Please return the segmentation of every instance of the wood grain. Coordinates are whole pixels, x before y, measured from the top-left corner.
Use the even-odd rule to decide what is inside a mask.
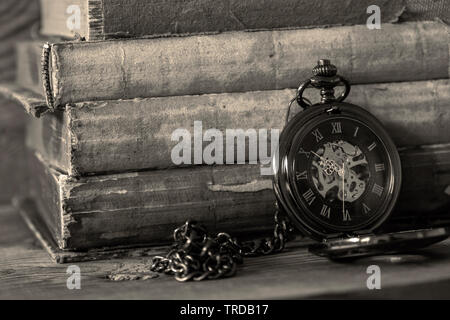
[[[414,253],[383,256],[358,260],[351,263],[338,263],[309,254],[304,242],[292,242],[283,253],[271,256],[245,259],[244,264],[239,267],[236,277],[221,280],[180,284],[170,277],[164,276],[144,281],[112,281],[108,279],[109,275],[125,268],[142,267],[149,263],[150,257],[144,257],[77,263],[82,273],[81,290],[68,290],[66,285],[67,277],[66,270],[69,265],[55,265],[28,230],[17,212],[10,208],[4,206],[0,211],[0,299],[193,299],[284,299],[325,297],[406,298],[410,297],[423,298],[448,298],[448,288],[441,285],[449,282],[450,254],[450,242],[446,241]],[[367,290],[367,265],[378,264],[382,270],[382,290]],[[168,316],[178,317],[178,309],[167,309]],[[415,287],[420,287],[421,291],[414,291]]]
[[[448,44],[449,34],[447,25],[437,22],[420,22],[399,24],[384,24],[381,30],[370,30],[365,26],[359,26],[276,31],[246,32],[234,32],[212,35],[171,38],[83,42],[64,42],[51,44],[51,88],[56,106],[87,101],[105,100],[231,92],[296,88],[301,81],[310,77],[312,68],[320,57],[330,58],[342,74],[354,84],[441,79],[448,78],[449,54]],[[23,59],[19,57],[20,61],[36,61],[23,67],[35,69],[41,62],[41,50],[36,43],[31,43],[27,52],[35,55],[35,59]],[[43,95],[42,83],[30,84],[28,78],[18,79],[20,84]]]

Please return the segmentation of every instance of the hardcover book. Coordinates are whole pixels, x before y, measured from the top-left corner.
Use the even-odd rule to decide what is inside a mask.
[[[76,179],[61,173],[46,165],[46,160],[37,154],[30,154],[29,161],[33,176],[31,180],[31,197],[35,202],[41,217],[60,249],[81,250],[92,248],[147,244],[154,245],[171,242],[173,229],[189,219],[201,222],[212,232],[217,231],[229,232],[234,235],[257,233],[270,230],[273,225],[273,216],[275,208],[275,200],[270,176],[261,176],[257,165],[206,166],[191,168],[121,173],[122,174],[92,176]]]
[[[184,168],[92,176],[76,179],[60,173],[47,165],[45,160],[37,154],[28,156],[33,174],[31,181],[31,197],[36,204],[41,219],[60,249],[76,251],[104,247],[165,244],[171,240],[173,229],[182,224],[188,219],[195,220],[207,226],[211,232],[227,232],[234,236],[265,234],[273,228],[273,215],[275,211],[275,198],[272,188],[271,176],[261,176],[259,165],[202,166],[191,168]],[[393,219],[402,222],[411,223],[411,217],[426,221],[450,205],[447,188],[450,183],[450,145],[433,146],[400,150],[404,175],[403,186]]]
[[[117,40],[90,42],[63,42],[47,44],[43,52],[40,42],[24,44],[18,48],[19,58],[18,83],[46,97],[51,108],[79,102],[170,96],[296,88],[301,80],[310,76],[310,65],[314,65],[318,57],[327,56],[340,66],[340,72],[354,84],[440,79],[449,78],[449,26],[438,22],[418,22],[398,24],[384,24],[382,30],[370,30],[365,26],[358,26],[277,31],[237,32],[176,38]],[[40,75],[42,59],[45,71]]]
[[[28,146],[48,159],[49,163],[60,171],[73,176],[101,173],[148,169],[163,169],[182,164],[173,162],[173,151],[177,157],[180,152],[175,146],[186,142],[189,155],[183,164],[227,164],[227,153],[232,153],[231,162],[236,163],[235,151],[242,147],[245,151],[245,162],[263,160],[272,155],[272,138],[285,126],[285,116],[290,99],[295,96],[295,90],[274,90],[242,93],[233,93],[93,102],[86,102],[69,105],[65,109],[42,115],[40,119],[29,118],[27,141]],[[426,81],[363,85],[354,86],[348,101],[363,106],[381,120],[396,143],[398,147],[450,143],[449,121],[450,87],[449,80]],[[208,145],[218,145],[217,141],[203,138],[208,129],[220,130],[222,153],[214,158],[214,162],[196,161],[196,147],[200,149],[201,156]],[[254,136],[258,149],[249,153],[249,136]],[[302,109],[292,106],[292,115]],[[176,134],[182,129],[185,135]],[[227,139],[233,141],[227,146]]]
[[[404,2],[399,0],[362,0],[340,1],[318,0],[314,1],[302,0],[182,0],[151,1],[145,0],[41,0],[42,16],[41,34],[71,37],[77,34],[89,41],[125,37],[136,37],[160,35],[171,35],[241,30],[245,30],[323,26],[351,24],[365,24],[369,16],[366,12],[369,5],[377,5],[383,13],[380,18],[383,23],[395,22],[404,10]]]

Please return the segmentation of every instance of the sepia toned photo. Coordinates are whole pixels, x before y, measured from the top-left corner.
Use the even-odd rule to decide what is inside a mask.
[[[283,308],[280,300],[369,300],[450,299],[450,1],[442,0],[9,0],[0,1],[0,300],[172,300],[172,304],[154,306],[174,318],[276,317]]]

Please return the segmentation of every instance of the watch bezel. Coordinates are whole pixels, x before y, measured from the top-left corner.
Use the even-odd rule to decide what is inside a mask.
[[[302,232],[312,238],[320,241],[325,239],[342,237],[364,232],[375,232],[390,216],[395,206],[401,186],[401,167],[400,158],[396,146],[378,119],[370,113],[359,106],[342,102],[334,102],[323,104],[316,104],[297,114],[287,125],[281,133],[278,151],[274,157],[274,188],[276,196],[281,205],[287,213],[294,225]],[[295,184],[295,171],[293,167],[292,148],[296,145],[295,138],[301,135],[309,124],[313,122],[319,123],[328,117],[338,114],[349,117],[363,123],[376,135],[383,144],[390,162],[390,172],[388,192],[379,214],[360,225],[347,228],[331,228],[309,217],[305,210],[308,210],[302,201],[300,201],[293,191]]]

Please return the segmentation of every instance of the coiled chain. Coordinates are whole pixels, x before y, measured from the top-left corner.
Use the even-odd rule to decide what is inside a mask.
[[[278,208],[275,214],[275,225],[273,237],[241,243],[226,233],[219,233],[214,237],[209,236],[207,230],[195,222],[188,221],[174,231],[174,243],[172,248],[166,256],[157,256],[153,258],[151,269],[154,272],[165,273],[169,275],[174,275],[175,279],[182,282],[191,280],[198,281],[209,279],[215,279],[233,276],[236,272],[238,265],[243,263],[243,257],[266,255],[279,252],[283,250],[286,242],[292,233],[293,229],[286,217],[279,214]]]

